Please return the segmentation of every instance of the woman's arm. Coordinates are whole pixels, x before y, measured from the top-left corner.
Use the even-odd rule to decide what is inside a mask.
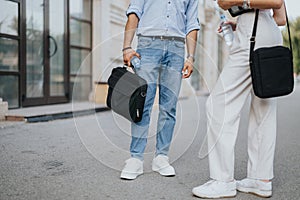
[[[283,1],[284,0],[251,0],[249,1],[247,0],[247,3],[251,5],[250,6],[251,8],[266,9],[279,9],[282,7]],[[235,6],[242,6],[244,1],[245,0],[218,0],[218,3],[221,8],[225,10],[228,10],[230,7]]]
[[[286,23],[286,17],[285,4],[283,3],[280,9],[273,9],[273,17],[278,26],[284,26]]]

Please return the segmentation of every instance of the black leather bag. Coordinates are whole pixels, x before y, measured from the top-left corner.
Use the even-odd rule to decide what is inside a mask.
[[[287,20],[290,44],[290,49],[286,47],[282,46],[275,46],[271,47],[259,48],[254,51],[256,34],[258,17],[259,15],[259,10],[256,10],[256,12],[253,30],[252,37],[250,40],[251,44],[250,49],[250,65],[252,81],[253,89],[255,95],[261,98],[266,98],[277,97],[286,95],[290,94],[293,90],[294,86],[293,67],[293,62],[292,49],[288,19]]]
[[[118,67],[113,69],[111,74],[108,80],[108,85],[109,85],[107,98],[106,100],[107,106],[117,113],[129,120],[133,122],[138,122],[142,120],[142,118],[147,90],[147,83],[144,79],[133,73],[128,71],[126,67]]]

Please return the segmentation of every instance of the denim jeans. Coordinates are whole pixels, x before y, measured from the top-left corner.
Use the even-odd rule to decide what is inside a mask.
[[[151,112],[156,93],[157,85],[159,89],[159,113],[157,126],[156,143],[156,155],[162,154],[163,155],[167,155],[168,153],[174,130],[176,119],[176,107],[182,79],[182,71],[184,64],[184,58],[185,46],[184,41],[172,40],[165,40],[149,37],[140,36],[138,39],[138,44],[137,51],[141,56],[140,63],[136,64],[134,69],[136,73],[147,81],[148,87],[143,116],[140,122],[131,124],[132,139],[130,147],[131,156],[143,160],[143,156],[147,142],[148,131],[149,127]]]

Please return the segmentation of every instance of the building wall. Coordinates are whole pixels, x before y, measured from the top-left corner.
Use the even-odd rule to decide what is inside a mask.
[[[94,4],[93,31],[93,80],[95,81],[106,82],[112,68],[122,64],[122,52],[121,52],[123,40],[123,34],[125,25],[127,19],[125,13],[129,3],[129,0],[94,0]]]

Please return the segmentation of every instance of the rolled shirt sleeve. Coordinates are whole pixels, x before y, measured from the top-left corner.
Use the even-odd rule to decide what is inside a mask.
[[[199,30],[200,28],[200,24],[198,18],[198,0],[191,0],[188,6],[186,13],[186,34],[194,30]]]
[[[128,8],[126,12],[126,14],[127,16],[132,13],[135,13],[139,19],[140,19],[143,13],[144,5],[145,1],[144,3],[145,0],[131,0]]]

